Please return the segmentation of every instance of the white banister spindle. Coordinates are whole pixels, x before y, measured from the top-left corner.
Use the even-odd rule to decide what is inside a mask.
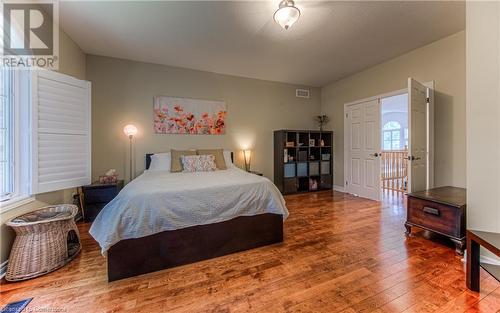
[[[385,190],[400,192],[405,192],[406,190],[407,175],[408,151],[406,150],[396,150],[392,151],[382,151],[381,156],[381,180],[382,189]]]

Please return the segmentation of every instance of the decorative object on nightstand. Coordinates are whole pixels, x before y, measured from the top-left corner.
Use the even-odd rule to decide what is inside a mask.
[[[129,161],[130,163],[129,182],[132,181],[133,177],[133,146],[133,137],[137,134],[138,130],[136,126],[132,124],[129,124],[124,127],[123,132],[124,130],[125,135],[127,135],[129,139]]]
[[[53,271],[63,266],[72,260],[81,251],[81,246],[78,228],[76,226],[74,219],[79,209],[74,205],[67,204],[48,206],[32,212],[24,214],[5,223],[16,231],[16,237],[9,258],[7,272],[5,278],[9,281],[17,281],[24,280],[40,276]]]
[[[465,246],[466,208],[466,189],[447,186],[412,193],[408,194],[407,207],[407,220],[405,224],[407,236],[411,234],[411,227],[414,226],[438,233],[449,237],[455,245],[457,254],[462,255]]]
[[[106,204],[112,200],[119,192],[123,188],[124,182],[123,180],[119,180],[113,184],[101,184],[97,182],[87,186],[82,187],[84,202],[83,208],[84,212],[84,218],[86,222],[92,222]]]
[[[251,160],[251,150],[247,149],[248,150],[243,150],[245,166],[245,170],[248,172],[250,172]]]
[[[99,176],[99,183],[102,184],[112,184],[117,182],[118,180],[118,175],[115,169],[110,169],[104,174],[106,175]]]

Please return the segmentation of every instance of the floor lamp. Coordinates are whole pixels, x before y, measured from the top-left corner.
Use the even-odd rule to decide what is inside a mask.
[[[136,126],[132,124],[129,124],[125,126],[123,130],[125,134],[129,137],[129,145],[130,163],[129,182],[132,181],[133,160],[133,146],[132,148],[133,143],[132,138],[136,135],[138,131]]]

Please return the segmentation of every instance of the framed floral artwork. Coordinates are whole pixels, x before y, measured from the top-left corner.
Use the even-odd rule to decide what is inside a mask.
[[[215,135],[220,135],[225,134],[225,121],[227,110],[225,102],[221,101],[204,100],[187,98],[178,98],[163,96],[156,96],[154,99],[154,131],[158,134],[192,134]]]

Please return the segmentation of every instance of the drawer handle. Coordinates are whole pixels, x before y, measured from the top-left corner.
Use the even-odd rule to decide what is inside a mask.
[[[439,210],[434,208],[427,207],[423,207],[423,212],[429,214],[439,216],[440,214]]]

